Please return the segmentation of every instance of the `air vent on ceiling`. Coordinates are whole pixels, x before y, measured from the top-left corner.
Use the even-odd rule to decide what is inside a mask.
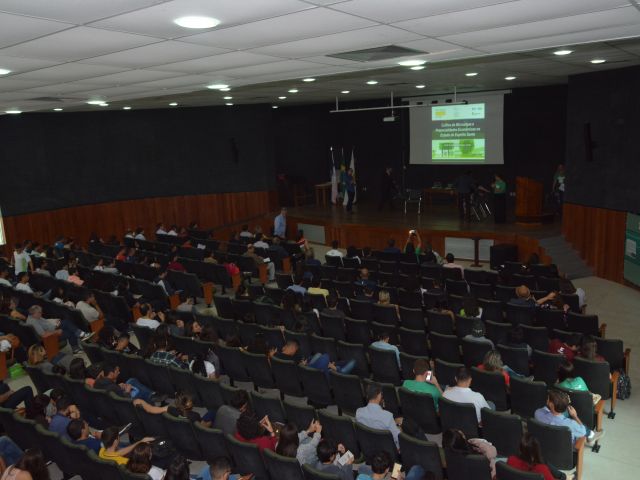
[[[27,101],[46,102],[63,102],[63,100],[59,98],[55,97],[48,97],[44,96],[46,97],[39,97],[28,99],[27,100]]]
[[[421,55],[429,53],[417,50],[394,45],[385,46],[373,48],[339,53],[327,55],[329,57],[337,58],[347,60],[363,62],[383,60],[413,55]]]

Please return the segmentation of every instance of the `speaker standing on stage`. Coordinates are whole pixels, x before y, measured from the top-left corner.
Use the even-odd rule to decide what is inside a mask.
[[[494,174],[494,181],[492,184],[493,193],[494,219],[495,223],[505,223],[506,219],[506,183],[499,174]]]
[[[394,191],[396,188],[395,183],[392,176],[392,167],[387,167],[384,172],[382,176],[380,191],[380,201],[378,206],[378,210],[382,210],[385,204],[388,203],[391,211],[394,209],[392,200]]]
[[[470,216],[470,197],[476,187],[476,183],[472,176],[470,171],[467,171],[456,179],[454,182],[454,186],[458,196],[459,217],[469,220]]]
[[[287,209],[283,207],[280,214],[275,217],[274,222],[274,235],[282,238],[286,238],[286,219]]]
[[[356,185],[354,177],[354,171],[350,168],[347,172],[345,180],[345,188],[348,200],[347,202],[346,209],[347,212],[351,213],[356,190]]]

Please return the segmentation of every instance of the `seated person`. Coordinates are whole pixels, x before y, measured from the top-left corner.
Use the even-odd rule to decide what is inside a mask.
[[[390,301],[390,295],[388,291],[386,290],[381,290],[378,294],[378,300],[377,304],[383,306],[390,306],[395,308],[396,314],[398,321],[400,316],[399,311],[399,306],[396,304],[392,304]]]
[[[87,291],[83,296],[83,300],[78,301],[75,308],[81,311],[84,317],[89,323],[93,322],[97,320],[102,316],[102,312],[96,300],[95,295],[91,291]]]
[[[309,247],[305,252],[305,263],[306,265],[310,265],[321,266],[321,261],[315,258],[315,253],[313,247]]]
[[[558,369],[558,382],[557,386],[569,390],[589,392],[589,388],[581,376],[576,376],[574,365],[564,358]],[[601,396],[598,394],[591,393],[593,400],[593,404],[596,405],[601,400]]]
[[[316,450],[318,461],[313,467],[317,470],[325,474],[334,475],[338,476],[342,480],[353,480],[353,459],[351,459],[343,465],[336,463],[336,458],[338,454],[342,455],[347,452],[343,444],[336,444],[333,440],[327,439],[322,439],[319,443]]]
[[[255,248],[268,249],[270,248],[270,246],[265,240],[265,236],[261,233],[256,233],[255,236],[254,246]]]
[[[74,267],[69,267],[69,276],[67,280],[67,281],[72,283],[78,286],[82,286],[84,284],[84,280],[80,277],[78,270]]]
[[[585,291],[581,288],[576,288],[573,283],[569,280],[565,278],[560,278],[559,283],[560,293],[567,295],[578,295],[578,304],[580,309],[583,314],[586,309],[586,295]]]
[[[398,254],[402,253],[400,249],[396,247],[396,244],[395,239],[391,238],[387,241],[387,247],[382,251],[386,253]]]
[[[232,474],[231,462],[225,457],[220,456],[209,461],[207,466],[199,473],[197,478],[203,480],[250,480],[254,478],[253,474],[249,474],[242,476],[236,474]]]
[[[453,254],[452,253],[448,253],[445,258],[445,261],[442,266],[445,268],[448,268],[459,269],[461,274],[461,278],[464,279],[464,268],[463,266],[456,263],[455,262],[455,258]]]
[[[370,289],[375,291],[377,288],[377,283],[370,279],[370,273],[368,268],[364,267],[359,270],[359,277],[354,283],[359,286],[363,287],[367,287]]]
[[[9,268],[6,266],[0,266],[0,285],[11,287],[13,286],[10,280],[9,279]]]
[[[491,474],[491,478],[495,478],[495,465],[497,454],[496,447],[486,440],[481,438],[477,438],[467,439],[465,435],[461,430],[455,429],[450,429],[443,432],[442,443],[443,449],[464,456],[472,454],[477,454],[485,456],[490,461]]]
[[[529,306],[534,307],[542,305],[551,300],[555,299],[557,293],[552,292],[545,296],[539,299],[535,299],[527,286],[521,285],[516,288],[516,298],[510,300],[508,304],[519,306]]]
[[[574,443],[579,438],[583,436],[587,438],[587,444],[592,445],[604,435],[604,430],[599,432],[593,431],[586,428],[578,417],[576,411],[570,404],[569,396],[563,391],[550,389],[548,392],[547,405],[536,410],[534,415],[535,419],[543,423],[551,425],[568,427],[571,432],[572,442]],[[566,411],[569,417],[565,416]]]
[[[260,421],[253,413],[245,412],[238,419],[236,423],[236,432],[234,436],[237,440],[248,443],[254,444],[258,446],[260,451],[267,450],[275,451],[278,440],[273,427],[268,416],[264,416]]]
[[[573,344],[574,342],[570,339],[567,340],[567,342],[561,340],[557,338],[550,339],[548,351],[549,353],[560,354],[564,356],[569,362],[572,362],[576,355],[579,349],[577,345]]]
[[[140,305],[139,309],[142,316],[136,320],[136,325],[146,327],[154,330],[158,328],[158,327],[164,319],[164,314],[161,312],[155,312],[150,303],[145,303]]]
[[[56,401],[56,413],[51,418],[49,424],[49,430],[65,438],[69,438],[67,430],[68,425],[72,420],[80,418],[80,412],[77,407],[73,402],[69,396],[63,396]]]
[[[326,288],[321,288],[321,279],[318,277],[314,277],[311,281],[311,285],[312,286],[307,289],[307,293],[314,295],[323,295],[326,299],[329,295],[329,290],[325,289]]]
[[[594,337],[590,335],[587,335],[583,337],[581,345],[578,352],[578,357],[586,359],[591,361],[602,362],[606,362],[606,359],[597,353],[597,343]]]
[[[448,307],[447,301],[444,299],[440,299],[435,302],[434,307],[430,310],[439,313],[443,313],[448,315],[452,318],[451,319],[455,321],[455,316],[452,310],[451,311]]]
[[[358,471],[359,474],[356,480],[386,480],[392,478],[397,478],[400,480],[423,480],[426,471],[419,465],[413,465],[409,471],[404,474],[400,473],[400,477],[391,477],[392,470],[394,463],[389,453],[385,451],[378,451],[371,459],[371,465],[361,465]]]
[[[471,333],[465,336],[464,339],[472,342],[485,344],[490,345],[492,349],[495,348],[493,341],[485,337],[485,325],[483,321],[479,319],[475,319],[472,325]]]
[[[304,276],[302,275],[296,275],[294,278],[294,284],[286,288],[286,291],[291,291],[298,294],[304,295],[307,293],[307,289],[303,286],[304,282]]]
[[[382,350],[390,350],[395,352],[398,366],[401,369],[400,354],[398,347],[390,343],[390,336],[388,332],[381,332],[379,336],[379,340],[372,343],[371,346]]]
[[[375,290],[369,287],[369,286],[366,286],[362,287],[362,293],[357,294],[354,299],[360,301],[362,301],[372,303],[376,303]]]
[[[146,442],[142,442],[137,444],[133,450],[131,451],[129,460],[126,465],[126,470],[135,474],[145,474],[152,480],[163,480],[165,477],[165,471],[157,466],[152,465],[151,461],[152,457],[152,448],[150,443]]]
[[[240,389],[234,392],[231,398],[229,405],[223,405],[216,411],[213,428],[221,430],[226,434],[233,435],[236,433],[236,428],[237,422],[241,415],[250,410],[249,396],[245,390]]]
[[[154,437],[145,437],[139,441],[122,448],[120,448],[119,427],[115,426],[111,426],[103,430],[101,437],[101,442],[103,446],[100,450],[98,456],[103,459],[113,461],[120,465],[126,465],[129,461],[128,455],[140,444],[154,441]]]
[[[253,259],[254,263],[257,269],[261,265],[266,263],[267,266],[268,280],[272,282],[275,278],[275,265],[273,261],[265,262],[265,259],[255,253],[255,248],[253,244],[247,244],[247,251],[241,256],[246,257]]]
[[[94,380],[93,388],[100,390],[104,390],[112,392],[121,397],[145,400],[145,402],[151,402],[154,392],[135,378],[129,378],[126,382],[118,383],[120,372],[119,367],[113,364],[103,363],[101,366],[101,374]]]
[[[188,295],[183,290],[179,295],[180,304],[176,307],[176,311],[183,312],[195,312],[195,301],[194,297]]]
[[[92,436],[91,437],[88,423],[80,418],[69,421],[67,427],[67,434],[73,443],[84,446],[98,454],[101,448],[101,443],[99,439]]]
[[[341,318],[345,318],[345,313],[341,310],[337,308],[338,304],[338,297],[333,292],[326,297],[327,303],[327,308],[322,309],[321,314],[323,315]]]
[[[478,306],[478,301],[471,295],[469,295],[464,298],[463,303],[463,307],[460,311],[460,315],[469,318],[475,318],[479,319],[482,317],[482,313],[483,309]]]
[[[32,326],[35,330],[36,334],[41,338],[53,334],[59,334],[61,339],[68,341],[71,346],[74,353],[79,353],[81,350],[79,346],[78,339],[87,340],[93,336],[93,333],[84,332],[78,329],[72,321],[65,319],[48,319],[43,317],[42,307],[39,305],[34,305],[29,308],[29,315],[25,324]]]
[[[472,377],[470,371],[465,367],[460,367],[455,377],[456,385],[452,387],[447,387],[442,396],[451,401],[459,403],[469,403],[474,405],[476,412],[478,424],[481,424],[481,409],[486,408],[495,409],[495,407],[488,403],[482,394],[474,391],[470,388],[472,383]]]
[[[510,375],[520,376],[508,367],[504,365],[502,361],[501,354],[496,350],[489,350],[485,355],[482,364],[478,365],[478,369],[488,372],[499,372],[503,375],[507,388],[510,384]]]
[[[507,462],[508,465],[518,470],[537,473],[542,475],[544,480],[566,479],[566,475],[544,462],[540,450],[540,445],[537,439],[527,432],[523,434],[519,448],[519,454],[509,456]]]
[[[153,351],[149,357],[150,361],[157,364],[167,366],[173,366],[182,369],[188,369],[188,359],[187,355],[178,356],[170,342],[168,335],[166,336],[156,337],[153,347]]]
[[[48,374],[55,373],[63,374],[69,372],[72,363],[74,359],[73,355],[62,352],[58,352],[53,359],[49,360],[45,348],[39,344],[33,344],[28,348],[27,361],[28,365],[39,369]]]
[[[442,395],[442,390],[434,374],[430,369],[430,366],[427,360],[420,358],[415,361],[413,370],[414,374],[414,380],[405,380],[402,385],[405,388],[411,391],[428,394],[432,397],[436,411],[438,408],[438,401]]]
[[[358,252],[358,250],[355,246],[351,245],[351,246],[347,247],[347,252],[345,258],[354,259],[359,264],[361,264],[361,260],[359,256],[360,252]]]
[[[345,255],[338,249],[339,243],[336,239],[331,242],[332,247],[331,249],[327,251],[325,255],[328,256],[334,256],[342,258]]]
[[[295,423],[289,422],[280,429],[278,443],[276,449],[276,453],[283,456],[297,459],[300,465],[308,464],[313,465],[317,463],[317,447],[320,441],[322,428],[321,423],[313,419],[306,430],[298,431],[298,427]]]
[[[383,398],[382,387],[376,384],[371,384],[367,389],[367,406],[357,409],[356,414],[356,420],[357,422],[370,428],[389,431],[392,435],[397,448],[398,446],[398,436],[400,432],[399,426],[402,422],[402,419],[394,419],[393,414],[382,407],[383,403]]]

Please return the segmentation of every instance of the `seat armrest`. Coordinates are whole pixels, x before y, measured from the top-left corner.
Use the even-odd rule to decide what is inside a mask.
[[[290,257],[285,257],[283,258],[282,259],[282,268],[285,273],[291,273],[291,261]]]
[[[614,412],[617,401],[617,397],[618,381],[620,374],[617,370],[611,374],[611,401],[610,412]]]
[[[96,333],[96,334],[104,327],[105,321],[104,316],[101,315],[98,319],[92,322],[89,322],[89,324],[91,332]]]
[[[268,282],[267,264],[263,263],[261,263],[258,267],[258,275],[260,283],[264,285]]]
[[[211,306],[211,305],[213,301],[213,296],[215,292],[215,288],[213,283],[212,282],[202,283],[203,297],[207,306]]]
[[[584,436],[576,440],[575,445],[575,449],[577,454],[576,465],[575,464],[576,470],[576,480],[582,480],[582,479],[584,452],[586,442],[586,438]]]
[[[46,332],[41,338],[44,347],[48,358],[51,359],[59,352],[59,344],[60,334],[53,332]]]
[[[596,430],[601,432],[602,428],[602,422],[604,410],[604,407],[605,401],[601,399],[595,406],[594,408],[594,412],[596,416]]]
[[[180,304],[180,302],[179,294],[174,292],[174,294],[169,296],[169,300],[170,308],[175,311]]]
[[[599,330],[599,337],[603,339],[607,337],[605,337],[606,333],[607,325],[608,324],[604,323],[600,325]]]
[[[8,375],[7,364],[7,353],[5,352],[0,352],[0,380],[2,380],[6,379]]]
[[[627,375],[629,375],[630,364],[631,360],[630,359],[631,353],[631,349],[627,348],[624,353],[623,366],[624,370]]]

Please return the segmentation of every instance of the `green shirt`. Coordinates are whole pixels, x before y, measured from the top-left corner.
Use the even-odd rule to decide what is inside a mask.
[[[502,194],[506,192],[506,182],[502,180],[496,180],[494,183],[494,187],[493,189],[494,193],[498,194]]]
[[[571,390],[582,391],[589,391],[588,387],[582,378],[578,376],[579,377],[565,379],[564,381],[558,384],[559,387]]]
[[[405,380],[402,386],[407,389],[414,392],[428,394],[432,396],[436,410],[438,409],[438,402],[442,395],[439,389],[434,385],[432,383],[413,380]]]

